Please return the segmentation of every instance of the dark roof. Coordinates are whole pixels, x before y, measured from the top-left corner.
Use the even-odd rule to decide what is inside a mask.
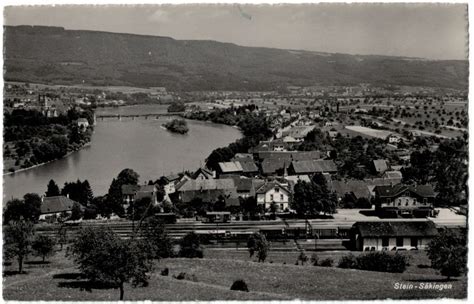
[[[293,152],[292,155],[292,159],[295,160],[308,160],[321,159],[321,152],[319,151],[302,151],[300,152]]]
[[[281,140],[275,140],[271,141],[262,141],[255,147],[249,149],[249,152],[252,153],[260,153],[265,151],[272,152],[274,151],[275,146],[279,146],[279,147],[283,146],[284,148],[288,148],[289,145]]]
[[[259,152],[258,155],[259,159],[263,160],[269,158],[277,158],[293,160],[306,160],[321,159],[321,152],[317,150],[313,150],[315,151],[269,151]]]
[[[127,185],[122,185],[121,190],[122,188],[122,194],[125,195],[135,195],[136,193],[140,188],[140,186],[138,185],[133,185],[125,184]]]
[[[294,161],[291,163],[294,173],[299,174],[321,173],[324,172],[337,172],[337,168],[335,164],[332,160],[304,160],[302,161]]]
[[[258,154],[258,158],[262,160],[271,159],[284,159],[291,160],[293,152],[287,151],[267,151],[263,152],[259,152]]]
[[[273,182],[267,182],[265,183],[257,189],[256,193],[261,193],[259,194],[266,193],[270,190],[277,187],[282,189],[288,193],[289,193],[289,191],[288,187],[279,183],[275,181],[271,181]]]
[[[214,175],[212,171],[208,169],[204,168],[201,167],[192,174],[192,179],[196,179],[198,175],[202,174],[204,175],[206,179],[210,179],[214,178]]]
[[[140,186],[139,187],[138,192],[152,192],[156,191],[156,186],[154,185],[142,185]]]
[[[223,197],[227,206],[236,205],[236,206],[240,205],[236,189],[236,182],[231,178],[227,178],[225,179],[220,179],[188,180],[177,190],[180,194],[181,198],[183,202],[190,202],[195,199],[200,199],[204,202],[214,203]]]
[[[180,179],[180,175],[178,174],[171,174],[164,177],[168,182],[170,182]]]
[[[51,197],[44,197],[41,206],[41,214],[58,213],[58,212],[71,211],[73,206],[76,202],[64,196],[55,196]]]
[[[336,193],[338,197],[343,197],[347,194],[353,194],[357,198],[370,198],[371,196],[368,186],[364,181],[358,180],[354,180],[342,181],[334,180],[329,183],[331,190]]]
[[[383,177],[381,178],[365,179],[364,181],[370,186],[384,186],[395,185],[401,182],[402,178],[385,178]]]
[[[282,170],[286,167],[287,169],[291,163],[291,159],[275,158],[267,158],[262,161],[261,165],[262,169],[262,173],[266,175],[275,174],[277,171]]]
[[[140,192],[144,193],[148,192],[152,192],[156,191],[156,189],[155,185],[133,185],[125,184],[127,185],[122,185],[122,194],[125,195],[135,195]]]
[[[356,222],[353,226],[356,230],[363,237],[389,237],[393,236],[414,237],[432,236],[436,236],[438,232],[435,224],[431,221],[392,221],[390,222]]]
[[[241,158],[243,159],[239,159],[238,161],[240,164],[244,173],[256,173],[258,172],[258,168],[253,159],[247,158]]]
[[[431,185],[421,185],[409,186],[401,184],[397,184],[392,186],[375,186],[374,191],[378,197],[383,198],[388,198],[395,197],[401,194],[406,191],[408,191],[420,197],[433,198],[436,196],[433,189]]]

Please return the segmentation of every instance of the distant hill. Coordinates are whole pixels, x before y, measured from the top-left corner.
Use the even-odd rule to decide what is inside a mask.
[[[413,58],[335,54],[266,48],[244,47],[233,44],[213,41],[180,40],[164,37],[77,30],[68,30],[58,27],[28,26],[6,26],[4,33],[5,80],[61,84],[124,85],[144,87],[163,86],[173,90],[231,90],[235,89],[258,90],[266,90],[288,85],[313,85],[317,84],[338,85],[349,85],[361,83],[368,83],[380,85],[389,84],[467,89],[468,83],[468,61],[432,61]]]

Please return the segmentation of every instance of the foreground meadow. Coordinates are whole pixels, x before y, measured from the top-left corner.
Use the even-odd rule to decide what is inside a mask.
[[[275,300],[294,299],[315,300],[380,299],[392,298],[405,299],[428,298],[466,298],[467,278],[463,277],[447,282],[431,269],[421,265],[430,264],[424,253],[414,254],[409,267],[405,273],[397,274],[341,269],[334,267],[316,267],[307,262],[304,266],[295,264],[297,252],[270,252],[268,263],[257,263],[248,258],[248,254],[243,251],[215,251],[209,250],[203,259],[166,259],[156,262],[154,271],[150,275],[149,286],[133,288],[130,284],[125,287],[125,300],[185,301],[198,300]],[[16,274],[16,263],[4,266],[3,296],[5,300],[22,300],[37,301],[41,300],[98,301],[118,300],[118,289],[89,283],[82,277],[72,262],[65,258],[63,252],[60,252],[45,264],[34,261],[26,262],[24,274]],[[420,289],[402,290],[394,288],[397,283],[418,286],[422,283],[441,284],[452,284],[452,289],[436,290]],[[243,279],[247,284],[250,292],[231,291],[230,287],[236,279]],[[336,263],[342,254],[320,253],[319,258],[332,256]],[[180,281],[173,277],[184,271],[188,276]],[[161,270],[169,268],[169,276],[161,276]]]

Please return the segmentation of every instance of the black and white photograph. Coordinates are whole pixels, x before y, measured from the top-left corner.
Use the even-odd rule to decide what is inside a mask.
[[[4,301],[111,301],[218,301],[296,301],[423,300],[468,299],[469,54],[469,3],[448,3],[343,3],[129,3],[115,4],[69,3],[27,4],[8,0],[3,6],[2,167],[2,296]]]

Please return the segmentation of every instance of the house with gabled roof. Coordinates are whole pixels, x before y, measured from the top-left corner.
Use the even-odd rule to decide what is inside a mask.
[[[385,171],[382,177],[388,179],[399,179],[401,182],[402,178],[402,174],[401,171],[393,170],[391,171]]]
[[[265,158],[261,163],[261,171],[264,176],[279,175],[281,176],[285,174],[284,173],[285,169],[288,168],[291,163],[291,159],[279,158]]]
[[[375,194],[375,203],[377,212],[382,216],[387,217],[407,216],[426,217],[432,215],[434,208],[434,202],[436,195],[431,185],[415,185],[411,186],[402,184],[395,184],[397,185],[383,186],[376,186],[374,190]]]
[[[290,202],[291,193],[289,188],[287,184],[283,184],[275,180],[273,181],[267,181],[260,186],[256,191],[258,205],[263,205],[265,210],[269,210],[273,204],[276,208],[276,211],[283,211],[288,210]]]
[[[53,196],[51,197],[42,197],[41,207],[40,208],[41,214],[40,212],[39,220],[45,220],[50,222],[55,221],[59,218],[66,218],[71,215],[74,204],[78,204],[83,210],[84,208],[82,205],[66,196]]]
[[[335,163],[331,160],[302,160],[300,161],[292,161],[290,166],[288,170],[288,175],[300,175],[320,173],[337,173],[337,167]]]
[[[436,226],[432,221],[426,220],[424,221],[390,221],[356,222],[352,228],[351,238],[356,250],[363,251],[380,251],[405,250],[421,250],[426,249],[429,243],[438,233]]]
[[[244,198],[255,197],[256,195],[256,190],[266,182],[262,179],[250,178],[235,176],[231,178],[234,180],[236,187],[237,194],[239,198]]]
[[[199,199],[206,203],[214,203],[220,200],[224,200],[227,206],[239,206],[240,204],[237,193],[237,187],[233,178],[225,178],[221,179],[193,180],[192,179],[185,181],[177,190],[180,200],[185,203],[189,203],[195,199]]]
[[[237,176],[242,174],[243,173],[243,169],[239,161],[230,161],[228,162],[219,162],[218,165],[218,170],[217,172],[219,177],[233,176]]]
[[[235,158],[231,160],[234,161],[236,161],[241,164],[239,165],[242,167],[242,171],[241,174],[248,177],[252,177],[258,174],[259,172],[259,170],[255,162],[252,158],[245,158],[235,159]]]
[[[349,196],[355,201],[362,198],[369,200],[371,199],[371,194],[369,190],[368,186],[365,181],[360,180],[351,179],[342,181],[336,180],[332,180],[328,183],[328,187],[330,191],[335,193],[338,199],[338,200],[342,200],[345,196]]]
[[[191,176],[192,179],[212,179],[216,178],[216,172],[206,168],[201,167],[195,171]]]
[[[136,201],[144,199],[150,199],[150,201],[153,205],[157,205],[158,201],[157,194],[158,190],[155,185],[131,185],[127,184],[121,186],[124,209],[127,210],[128,207]]]

